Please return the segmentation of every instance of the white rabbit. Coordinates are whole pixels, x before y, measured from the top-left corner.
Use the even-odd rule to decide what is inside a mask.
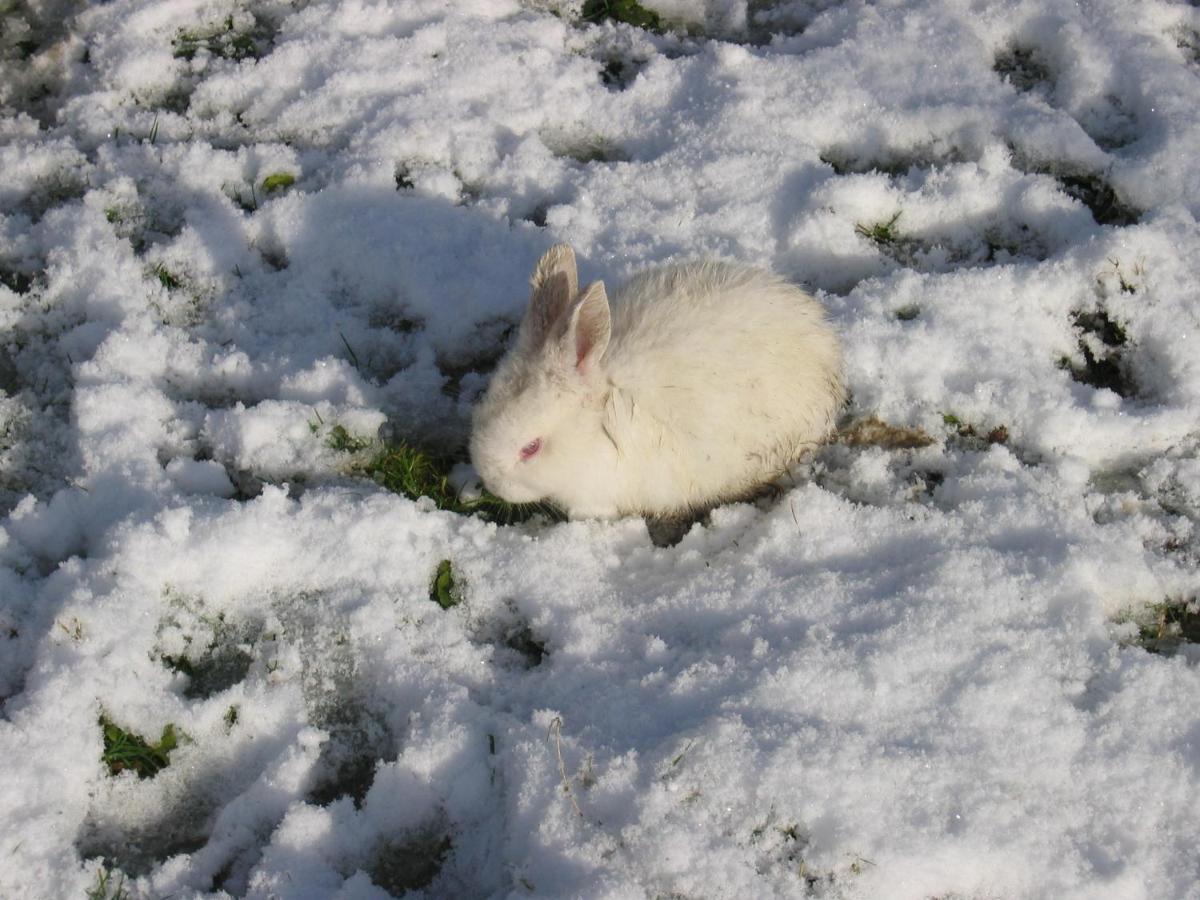
[[[637,514],[673,516],[741,497],[778,475],[805,450],[827,437],[844,397],[839,344],[816,301],[796,287],[760,270],[715,261],[667,265],[639,274],[620,292],[611,309],[602,281],[579,292],[575,258],[569,245],[555,245],[540,259],[532,279],[532,295],[515,344],[502,361],[474,412],[470,449],[472,463],[488,489],[511,503],[549,501],[574,518]]]

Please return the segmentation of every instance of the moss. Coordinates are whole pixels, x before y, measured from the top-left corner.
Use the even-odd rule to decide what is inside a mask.
[[[635,0],[585,0],[581,14],[582,21],[594,24],[600,24],[607,21],[623,23],[660,34],[665,30],[660,16],[655,12],[648,10]]]
[[[447,610],[461,603],[461,592],[456,584],[451,561],[444,558],[438,565],[430,587],[430,599],[438,604],[443,610]]]
[[[278,172],[267,176],[263,179],[261,186],[264,194],[269,194],[286,189],[294,184],[295,178],[292,174],[285,172]]]

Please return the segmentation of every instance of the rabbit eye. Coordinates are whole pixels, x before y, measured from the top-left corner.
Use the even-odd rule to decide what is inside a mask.
[[[538,453],[541,448],[542,443],[541,438],[537,438],[524,445],[520,450],[520,457],[522,461],[528,460]]]

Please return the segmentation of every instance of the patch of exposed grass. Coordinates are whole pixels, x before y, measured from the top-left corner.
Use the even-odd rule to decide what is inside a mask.
[[[785,820],[781,822],[775,820],[773,808],[765,820],[753,828],[749,836],[749,844],[800,879],[805,889],[805,896],[828,896],[841,895],[842,889],[852,878],[861,875],[867,866],[875,866],[873,862],[854,852],[844,854],[845,862],[836,866],[818,869],[806,862],[805,855],[811,844],[811,838],[806,828],[798,822]]]
[[[230,642],[229,635],[219,631],[211,643],[198,658],[192,659],[184,655],[165,655],[161,657],[163,665],[188,677],[188,683],[182,694],[189,699],[204,699],[240,683],[246,676],[254,658],[238,644]]]
[[[1140,221],[1143,212],[1125,201],[1102,172],[1088,170],[1068,164],[1060,164],[1029,156],[1027,152],[1018,146],[1009,144],[1013,166],[1027,173],[1043,175],[1053,179],[1061,191],[1084,205],[1089,211],[1097,224],[1119,227],[1133,225]],[[1097,135],[1094,139],[1103,142]]]
[[[222,611],[212,612],[201,597],[183,595],[168,586],[163,592],[163,598],[170,611],[159,625],[158,634],[160,643],[155,652],[165,667],[186,677],[188,681],[181,692],[187,699],[206,699],[244,681],[254,661],[254,654],[262,634],[262,623],[257,621],[232,620]]]
[[[877,154],[861,154],[847,147],[830,147],[819,155],[820,160],[830,166],[836,175],[879,173],[894,179],[905,175],[915,168],[923,169],[938,168],[965,161],[968,157],[959,148],[942,146],[927,145],[907,148],[889,148]]]
[[[255,20],[247,27],[241,27],[235,24],[234,17],[230,14],[220,23],[213,26],[180,30],[172,41],[173,53],[176,58],[191,60],[202,50],[218,58],[234,60],[257,58],[262,55],[262,43],[265,35]]]
[[[464,496],[450,480],[450,472],[458,460],[424,450],[409,444],[368,440],[350,435],[344,428],[334,425],[329,438],[331,448],[358,454],[360,458],[352,462],[349,468],[350,473],[369,477],[386,489],[414,500],[425,496],[439,509],[477,517],[499,524],[511,524],[527,520],[539,515],[554,519],[561,516],[547,504],[511,504],[483,490],[476,496]]]
[[[857,174],[874,169],[878,169],[878,165],[873,161],[867,165],[871,167],[863,169],[863,165],[857,158],[852,158],[838,148],[819,153],[819,159],[831,167],[836,175],[843,176],[850,174]]]
[[[868,225],[861,223],[856,224],[855,229],[856,234],[866,238],[876,244],[881,245],[894,245],[902,239],[896,225],[902,214],[902,211],[898,211],[885,222],[881,221]]]
[[[1102,297],[1114,285],[1123,294],[1135,294],[1143,287],[1146,273],[1144,265],[1140,260],[1135,261],[1128,269],[1123,269],[1121,260],[1116,258],[1108,258],[1107,262],[1111,268],[1105,270],[1096,277],[1097,287]]]
[[[362,467],[362,472],[390,491],[415,499],[426,497],[432,500],[437,508],[460,512],[468,512],[460,498],[459,493],[449,481],[450,462],[433,454],[403,443],[383,444],[372,458]]]
[[[1141,219],[1141,212],[1126,204],[1107,181],[1095,173],[1074,175],[1058,175],[1056,179],[1065,193],[1080,202],[1088,208],[1097,224],[1121,227],[1135,224]]]
[[[585,0],[581,13],[581,20],[593,24],[600,24],[607,21],[624,23],[660,34],[665,30],[660,16],[656,12],[647,9],[635,0]]]
[[[24,295],[32,288],[33,280],[30,276],[22,272],[6,268],[0,267],[0,284],[17,294]]]
[[[633,83],[644,64],[614,56],[604,61],[604,64],[600,71],[600,77],[603,84],[612,91],[622,91],[626,89]]]
[[[125,878],[123,873],[117,872],[115,881],[113,877],[114,873],[102,865],[97,873],[97,881],[85,894],[86,900],[129,900],[130,895],[125,885]]]
[[[171,271],[163,264],[159,263],[154,265],[151,269],[151,273],[159,282],[163,287],[169,290],[179,289],[183,283],[182,278]]]
[[[361,451],[371,446],[372,441],[368,439],[351,435],[344,426],[337,424],[332,427],[326,442],[331,449],[341,452],[354,453]]]
[[[430,885],[440,872],[453,848],[452,837],[439,828],[431,825],[407,836],[404,840],[385,841],[377,847],[373,858],[367,867],[371,880],[390,894],[397,897],[420,891]]]
[[[920,314],[921,310],[919,306],[915,304],[907,304],[896,309],[894,315],[897,320],[906,322],[916,319]]]
[[[1081,364],[1067,356],[1059,360],[1059,367],[1069,372],[1074,381],[1099,389],[1107,388],[1126,398],[1136,395],[1136,386],[1124,365],[1124,351],[1128,342],[1128,336],[1123,325],[1110,317],[1105,309],[1100,308],[1091,311],[1077,310],[1070,315],[1073,323],[1079,331],[1078,352],[1083,361]]]
[[[147,276],[156,280],[166,290],[166,296],[150,296],[149,304],[164,324],[187,327],[193,326],[202,322],[215,292],[211,286],[197,280],[190,274],[159,262],[151,265],[145,270]]]
[[[1052,73],[1049,66],[1042,58],[1038,50],[1028,47],[1014,45],[1001,50],[994,59],[993,70],[1018,91],[1029,92],[1041,85],[1050,85],[1052,78]]]
[[[897,223],[901,217],[903,211],[898,211],[887,220],[873,223],[858,223],[855,227],[855,233],[871,242],[881,252],[903,266],[914,266],[919,264],[922,254],[929,251],[931,247],[927,242],[901,232],[897,227]]]
[[[256,185],[252,182],[239,184],[227,183],[221,187],[227,197],[244,212],[252,213],[258,210],[258,198]]]
[[[1103,344],[1109,347],[1119,347],[1125,345],[1128,339],[1127,332],[1121,323],[1112,319],[1104,309],[1098,309],[1094,311],[1078,311],[1072,314],[1072,322],[1086,334],[1095,334]]]
[[[1139,627],[1135,643],[1152,653],[1171,655],[1184,643],[1200,643],[1200,599],[1193,597],[1189,599],[1178,598],[1174,599],[1169,598],[1145,608],[1142,612],[1128,616],[1126,621],[1132,621]]]
[[[102,760],[108,767],[111,774],[116,775],[125,770],[132,770],[141,778],[151,778],[170,764],[169,755],[178,746],[178,737],[173,724],[166,724],[158,741],[152,745],[142,737],[118,726],[103,713],[99,721],[102,729],[104,745]]]

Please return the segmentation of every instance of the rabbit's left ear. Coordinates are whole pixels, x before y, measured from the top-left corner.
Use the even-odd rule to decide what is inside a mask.
[[[598,281],[591,284],[572,304],[564,337],[565,350],[579,373],[586,373],[592,369],[604,353],[608,345],[611,334],[611,316],[609,303],[603,282]]]
[[[532,293],[521,328],[522,334],[531,347],[540,347],[551,333],[552,329],[570,307],[578,292],[578,282],[575,256],[571,247],[565,244],[559,244],[550,248],[539,261],[531,280]]]

